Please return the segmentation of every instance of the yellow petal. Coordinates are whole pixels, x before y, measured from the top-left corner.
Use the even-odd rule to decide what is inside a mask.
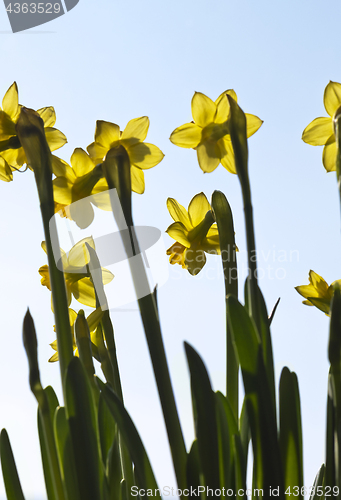
[[[1,140],[6,140],[10,138],[11,137],[16,135],[15,124],[12,120],[4,111],[0,110],[0,132]]]
[[[75,173],[78,177],[85,175],[94,169],[95,165],[88,154],[81,148],[76,148],[73,153],[71,157],[71,164],[73,169]]]
[[[1,153],[2,156],[13,169],[18,168],[19,168],[26,163],[27,163],[27,159],[23,148],[18,148],[20,149],[9,149]],[[29,168],[32,168],[29,166],[28,164]]]
[[[219,148],[216,143],[208,142],[210,141],[206,141],[200,144],[197,148],[197,156],[199,165],[203,172],[208,173],[214,171],[220,163],[220,153]]]
[[[108,150],[110,149],[115,142],[119,141],[120,137],[120,130],[119,126],[113,123],[100,120],[99,119],[96,123],[95,138],[95,142],[99,143]]]
[[[72,189],[73,183],[64,177],[58,177],[53,180],[53,186],[54,200],[58,203],[64,205],[69,205],[73,202],[72,195]]]
[[[97,207],[103,210],[107,211],[111,211],[112,207],[111,206],[110,196],[108,190],[108,186],[106,181],[107,180],[103,178],[96,184],[92,191],[92,203]]]
[[[312,297],[317,297],[319,296],[316,290],[313,285],[301,285],[303,286],[299,286],[295,287],[296,291],[302,296],[305,298]]]
[[[126,145],[132,145],[144,141],[147,135],[149,127],[149,118],[146,116],[130,120],[124,130],[121,137],[121,141]]]
[[[49,274],[49,270],[47,265],[44,265],[43,267],[42,265],[38,271],[42,278],[41,279],[41,283],[44,287],[45,286],[51,291],[50,279]]]
[[[180,147],[187,148],[193,148],[197,147],[201,140],[202,136],[202,130],[199,126],[194,123],[187,123],[175,129],[172,133],[170,137],[170,141],[174,144]]]
[[[167,207],[169,212],[171,216],[175,222],[179,221],[180,222],[187,228],[185,229],[191,230],[193,227],[191,223],[186,209],[174,199],[172,198],[168,198],[167,201]]]
[[[44,127],[53,127],[56,121],[56,116],[55,112],[54,107],[50,106],[51,107],[45,107],[38,110],[37,111],[37,112],[43,120],[44,124]]]
[[[108,284],[109,283],[114,279],[114,275],[108,270],[104,268],[102,268],[102,281],[104,285]]]
[[[71,284],[70,289],[76,300],[85,305],[92,307],[96,307],[96,303],[95,292],[92,282],[90,278],[84,278]]]
[[[132,191],[139,194],[143,194],[145,189],[144,173],[141,169],[134,166],[131,166],[131,183]]]
[[[188,248],[190,247],[190,243],[188,239],[188,232],[185,226],[180,222],[174,222],[174,223],[170,225],[166,231],[169,236],[179,242],[183,245]]]
[[[318,275],[317,273],[312,270],[310,270],[309,275],[309,281],[318,292],[321,297],[325,295],[327,293],[329,286],[322,276]]]
[[[55,362],[59,360],[58,352],[54,353],[51,357],[52,358],[49,358],[48,362]]]
[[[231,89],[224,92],[219,96],[215,102],[215,103],[217,107],[216,115],[214,119],[215,123],[221,123],[225,122],[228,118],[230,110],[230,106],[228,100],[226,96],[227,94],[230,95],[237,103],[237,96],[235,92]]]
[[[324,102],[325,108],[328,114],[332,117],[337,109],[341,104],[341,84],[339,83],[330,81],[325,89],[324,96]]]
[[[91,143],[87,148],[88,153],[95,163],[100,163],[105,157],[109,149],[96,142]]]
[[[101,308],[99,307],[88,316],[87,319],[88,324],[90,332],[92,332],[96,329],[104,314]]]
[[[7,182],[9,182],[13,180],[13,175],[10,167],[5,159],[0,156],[0,180]]]
[[[194,96],[193,96],[191,104],[192,110],[192,115],[194,120],[196,124],[203,128],[207,125],[213,122],[216,112],[216,105],[210,98],[203,94],[199,92],[195,92]]]
[[[63,160],[60,158],[54,155],[52,155],[52,168],[53,174],[57,177],[65,177],[70,181],[71,181],[73,184],[76,179],[76,176],[72,169],[68,164],[68,163]]]
[[[254,115],[245,113],[245,117],[246,115],[247,127],[247,138],[251,137],[261,126],[263,122],[261,119]]]
[[[156,146],[152,144],[140,142],[128,147],[127,150],[131,164],[142,169],[147,169],[152,168],[162,161],[164,155],[160,149]]]
[[[17,117],[19,109],[18,100],[18,90],[16,82],[14,82],[9,88],[6,93],[3,99],[2,103],[2,107],[5,112],[13,120]]]
[[[320,310],[324,312],[325,314],[329,315],[330,311],[330,302],[327,301],[323,299],[314,297],[310,297],[309,300],[312,304]]]
[[[228,140],[224,138],[225,139],[221,139],[218,143],[220,151],[221,159],[221,163],[230,173],[237,174],[236,170],[233,147],[231,140]]]
[[[46,139],[50,148],[51,151],[58,149],[64,145],[67,141],[66,137],[62,132],[57,129],[52,128],[48,126],[45,130]]]
[[[212,209],[204,193],[199,193],[193,197],[189,205],[188,211],[191,222],[193,227],[197,226],[202,222],[205,217],[206,213]]]
[[[188,248],[185,252],[184,261],[188,271],[193,276],[197,275],[202,269],[206,262],[206,258],[205,254],[203,250],[199,248]]]
[[[92,237],[86,237],[74,245],[70,250],[68,257],[68,262],[69,266],[77,268],[78,267],[83,268],[88,264],[90,259],[90,255],[86,245],[87,244],[95,250],[95,245],[94,241]],[[68,270],[63,270],[66,272]]]
[[[323,153],[322,158],[323,164],[327,172],[335,171],[336,169],[336,162],[337,148],[334,136],[331,136],[328,140],[323,150]]]
[[[303,132],[302,136],[302,140],[307,143],[311,145],[317,146],[325,144],[329,138],[334,133],[333,131],[332,120],[328,117],[320,117],[315,119],[307,126]]]

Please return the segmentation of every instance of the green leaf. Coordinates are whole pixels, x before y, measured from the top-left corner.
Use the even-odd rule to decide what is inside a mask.
[[[54,431],[60,467],[67,494],[68,499],[76,500],[80,500],[78,488],[77,477],[73,451],[70,432],[68,420],[67,419],[65,407],[60,407],[55,410],[54,427]]]
[[[116,433],[113,443],[108,453],[107,462],[107,475],[110,494],[110,500],[118,500],[120,496],[121,490],[121,482],[122,478],[121,461],[120,453],[119,440],[118,433]]]
[[[201,469],[205,479],[205,486],[214,489],[220,489],[219,466],[219,456],[217,426],[217,419],[215,405],[215,398],[205,366],[199,355],[190,345],[185,342],[185,347],[187,359],[191,376],[191,383],[192,397],[195,403],[197,415],[196,430],[196,434],[198,441],[198,446]]]
[[[100,440],[102,456],[103,463],[106,463],[108,454],[110,449],[113,445],[116,433],[116,423],[105,401],[102,393],[100,393],[98,409],[98,424]]]
[[[218,391],[215,393],[218,422],[218,428],[219,460],[221,484],[221,487],[235,489],[234,464],[235,459],[234,452],[234,444],[233,436],[239,433],[236,419],[228,398]]]
[[[148,489],[157,489],[158,487],[146,452],[140,437],[132,420],[118,397],[109,385],[104,384],[100,379],[96,377],[97,382],[106,403],[116,423],[130,454],[131,459],[135,466],[135,475],[137,484],[139,488]],[[131,488],[129,484],[127,488]]]
[[[7,498],[7,500],[25,500],[21,486],[15,462],[7,431],[3,428],[0,435],[0,450],[1,464],[4,482]]]
[[[235,460],[235,491],[237,492],[243,489],[244,493],[242,496],[238,493],[236,494],[236,498],[241,499],[246,499],[247,497],[245,492],[247,488],[246,485],[246,464],[244,460],[244,453],[241,440],[239,434],[235,434],[233,437],[233,445]]]
[[[96,429],[96,422],[94,408],[94,404],[86,373],[80,360],[75,356],[68,366],[65,383],[68,418],[76,466],[79,492],[81,500],[100,500],[101,498],[99,449],[98,451]]]
[[[271,391],[269,387],[260,340],[254,324],[244,307],[232,295],[227,298],[228,318],[233,338],[241,367],[246,397],[246,402],[251,431],[256,470],[257,487],[269,492],[269,487],[279,487],[280,491],[279,498],[283,498],[283,479],[279,445],[277,437],[277,426]]]
[[[251,433],[249,420],[247,410],[245,399],[244,399],[241,413],[240,415],[239,424],[241,443],[243,450],[244,463],[247,464],[248,458],[248,454],[249,444],[251,437]]]
[[[293,493],[293,487],[298,486],[300,495],[286,495],[286,498],[297,498],[303,500],[304,496],[301,493],[301,488],[304,484],[303,479],[303,459],[302,434],[300,400],[297,376],[286,367],[284,367],[281,374],[279,394],[280,398],[280,446],[283,466],[285,490],[290,486]]]
[[[309,500],[321,500],[321,495],[316,494],[318,493],[318,492],[317,488],[323,486],[325,471],[325,466],[323,463],[317,474],[315,478],[314,484],[313,486],[315,490],[315,492],[312,492],[312,493]]]
[[[187,487],[189,490],[192,488],[196,490],[198,489],[198,486],[202,486],[201,476],[200,461],[199,457],[198,442],[196,438],[192,444],[190,451],[188,455],[186,469],[187,483]],[[202,497],[201,492],[198,497],[200,498]]]
[[[48,499],[51,500],[58,500],[55,492],[55,488],[54,484],[53,477],[50,465],[48,448],[43,427],[42,413],[38,410],[38,431],[40,446],[43,469],[46,490]]]

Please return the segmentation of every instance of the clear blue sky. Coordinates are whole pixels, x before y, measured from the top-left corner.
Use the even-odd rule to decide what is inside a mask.
[[[186,207],[194,194],[204,191],[209,198],[215,189],[223,190],[233,208],[240,267],[246,267],[243,213],[238,180],[221,166],[213,173],[204,175],[199,168],[194,151],[177,148],[167,140],[174,128],[191,120],[190,103],[194,91],[200,91],[214,99],[227,88],[234,88],[244,111],[255,114],[265,121],[263,126],[250,140],[250,171],[255,217],[257,249],[265,276],[260,283],[270,310],[280,295],[281,302],[272,327],[277,380],[284,365],[297,372],[300,385],[304,435],[305,485],[310,487],[324,458],[325,416],[328,365],[327,360],[328,318],[318,310],[303,306],[294,286],[308,283],[308,272],[312,268],[329,282],[341,278],[340,253],[340,216],[335,174],[326,174],[322,162],[322,148],[309,146],[300,141],[303,129],[316,116],[327,116],[323,106],[323,91],[329,80],[341,82],[339,20],[341,9],[338,1],[210,0],[139,1],[82,0],[70,13],[34,30],[12,35],[4,7],[0,6],[1,97],[15,79],[19,87],[20,103],[33,108],[53,105],[57,113],[57,127],[65,133],[69,142],[59,153],[67,162],[75,147],[85,147],[92,142],[96,119],[112,120],[123,128],[130,118],[149,115],[151,123],[147,141],[158,145],[166,155],[161,164],[146,173],[146,193],[133,196],[136,223],[152,225],[164,231],[171,222],[166,206],[166,197],[173,197]],[[36,404],[28,385],[28,369],[21,338],[22,320],[28,305],[35,320],[39,339],[39,357],[43,384],[57,386],[60,395],[58,366],[46,363],[52,352],[48,344],[55,339],[49,292],[40,285],[39,267],[46,263],[46,257],[40,246],[43,236],[36,190],[31,172],[15,175],[13,184],[0,183],[1,276],[0,425],[8,429],[27,499],[44,498],[36,421]],[[159,298],[164,337],[171,373],[187,444],[191,443],[193,432],[188,374],[182,341],[187,340],[199,351],[208,366],[215,389],[224,390],[224,308],[223,285],[219,259],[211,257],[208,264],[211,273],[193,278],[179,268],[170,270],[170,279],[160,291]],[[114,312],[113,319],[126,404],[140,432],[149,453],[160,486],[174,485],[174,478],[150,362],[138,313]],[[0,480],[0,498],[4,498],[4,488]],[[165,245],[172,242],[165,234]]]

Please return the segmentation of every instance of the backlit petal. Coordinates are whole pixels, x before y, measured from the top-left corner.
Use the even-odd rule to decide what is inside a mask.
[[[38,110],[37,111],[37,112],[43,120],[44,124],[44,127],[53,127],[56,121],[56,116],[55,112],[54,107],[50,106],[51,107],[45,107]]]
[[[328,117],[320,117],[315,119],[307,126],[303,132],[302,136],[302,140],[307,143],[311,145],[317,146],[324,145],[333,133],[332,120]]]
[[[191,223],[186,209],[174,199],[172,198],[168,198],[167,201],[167,207],[169,212],[171,216],[175,222],[179,221],[180,222],[189,230],[193,228],[192,224]]]
[[[72,202],[72,189],[73,183],[64,177],[58,177],[53,180],[53,184],[54,200],[58,203],[64,205],[70,205]]]
[[[254,115],[245,113],[245,117],[246,115],[247,129],[247,136],[248,138],[252,136],[261,126],[263,122],[261,119]]]
[[[17,116],[19,110],[18,107],[18,90],[16,82],[14,82],[9,88],[6,93],[2,101],[2,107],[6,114],[7,113],[14,120]]]
[[[90,156],[94,161],[95,163],[100,162],[104,159],[109,149],[105,147],[98,143],[94,142],[87,147],[87,150]]]
[[[162,161],[164,155],[160,149],[156,146],[152,144],[141,142],[128,147],[127,150],[131,164],[142,169],[147,169],[152,168]]]
[[[196,124],[203,128],[207,125],[213,122],[216,112],[216,105],[210,98],[203,94],[199,92],[195,92],[191,102],[192,114],[194,120]]]
[[[60,158],[54,155],[52,155],[52,168],[53,174],[57,177],[64,177],[66,178],[73,183],[76,179],[76,176],[74,172],[67,162],[66,162]]]
[[[220,155],[219,148],[216,143],[208,142],[210,141],[206,141],[200,144],[197,148],[197,155],[200,168],[206,173],[212,172],[216,169],[220,162]]]
[[[75,244],[70,250],[68,257],[68,262],[70,267],[76,267],[85,268],[89,262],[90,258],[89,252],[86,246],[86,243],[95,250],[95,245],[94,241],[92,237],[86,237],[80,241]]]
[[[144,173],[141,169],[134,166],[131,166],[131,183],[132,191],[139,194],[143,194],[145,189],[145,186]]]
[[[48,126],[45,130],[46,139],[50,148],[51,151],[55,151],[61,147],[67,142],[67,138],[66,137],[62,132],[57,129],[52,128]]]
[[[170,141],[174,144],[180,147],[187,148],[193,148],[197,147],[201,140],[202,136],[202,129],[197,125],[193,123],[187,123],[175,129],[172,133],[170,137]]]
[[[13,176],[12,171],[6,160],[0,156],[0,180],[7,182],[9,182],[13,180]]]
[[[341,84],[339,83],[330,81],[325,89],[324,96],[324,102],[325,108],[328,114],[332,117],[337,109],[341,104]]]
[[[190,243],[188,239],[188,231],[184,225],[180,222],[174,222],[174,223],[170,225],[166,231],[169,236],[179,242],[186,247],[190,247]]]
[[[100,120],[99,119],[96,123],[95,138],[95,142],[98,142],[108,150],[112,147],[113,143],[116,143],[120,138],[120,130],[119,126],[113,123]]]
[[[221,123],[225,122],[228,118],[230,110],[230,106],[228,100],[226,96],[227,94],[230,95],[237,103],[237,96],[235,92],[231,89],[224,92],[219,96],[215,102],[217,109],[216,114],[214,120],[217,123]]]
[[[191,222],[193,227],[197,226],[202,222],[205,217],[206,213],[212,209],[204,193],[199,193],[193,197],[189,205],[188,211]]]
[[[327,142],[323,150],[322,160],[324,166],[327,171],[328,172],[335,171],[336,169],[336,162],[337,148],[334,136],[332,136]]]
[[[220,149],[221,159],[221,163],[230,173],[237,174],[236,169],[233,149],[231,141],[226,139],[221,139],[218,143]]]
[[[88,173],[94,169],[95,165],[88,154],[81,148],[76,148],[73,153],[71,157],[71,164],[74,171],[78,177],[80,177]]]
[[[143,142],[147,136],[149,125],[149,119],[146,115],[145,117],[136,118],[129,121],[123,132],[121,137],[121,141],[126,145],[130,145],[135,144],[138,142]]]
[[[84,278],[77,281],[70,286],[70,289],[76,300],[85,305],[92,307],[96,307],[96,303],[95,292],[92,282],[90,278]]]
[[[190,274],[194,276],[198,274],[206,263],[206,258],[205,254],[203,250],[199,248],[188,248],[185,252],[185,256],[184,261],[187,268]]]

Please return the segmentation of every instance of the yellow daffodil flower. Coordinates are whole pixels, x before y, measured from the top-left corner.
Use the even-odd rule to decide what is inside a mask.
[[[24,150],[21,146],[15,127],[19,117],[21,106],[18,101],[18,89],[15,81],[8,90],[5,95],[2,102],[2,109],[0,109],[0,149],[2,157],[13,170],[18,169],[27,162],[26,156]],[[47,107],[36,110],[44,122],[45,134],[51,151],[57,150],[67,142],[65,135],[57,129],[53,128],[56,120],[55,112],[53,107]],[[0,161],[0,170],[3,170],[3,168]],[[0,173],[0,179],[4,180],[1,175]]]
[[[53,172],[56,176],[53,183],[55,206],[55,212],[62,210],[63,215],[74,220],[81,228],[85,228],[93,221],[94,213],[91,203],[101,209],[111,211],[111,206],[109,194],[104,192],[108,190],[108,185],[103,175],[101,165],[96,166],[96,164],[84,150],[80,148],[76,148],[71,157],[71,166],[61,159],[54,157],[52,162]],[[82,203],[81,208],[77,210],[77,205],[66,209],[66,207],[84,198],[101,193],[101,196],[94,196],[90,203]]]
[[[100,120],[96,121],[95,140],[87,149],[91,157],[96,164],[103,161],[108,151],[112,148],[121,145],[125,148],[128,154],[131,165],[131,175],[132,191],[141,194],[144,192],[145,188],[144,174],[143,170],[152,168],[162,161],[164,155],[160,149],[154,145],[143,142],[147,135],[149,127],[149,118],[146,116],[130,120],[122,133],[119,126],[113,123]]]
[[[84,243],[88,243],[95,250],[95,245],[93,239],[91,238],[85,238],[72,247],[68,255],[61,249],[61,256],[63,265],[68,303],[70,306],[73,294],[75,299],[81,303],[90,307],[96,307],[96,299],[94,286],[87,272],[84,272],[84,267],[90,262],[90,255]],[[42,277],[41,284],[51,290],[48,264],[39,268],[39,273]],[[107,284],[111,282],[114,277],[109,270],[102,268],[102,276],[103,284]],[[46,244],[42,241],[42,247],[46,253]]]
[[[177,241],[167,251],[167,255],[170,255],[170,263],[174,264],[178,263],[192,275],[194,276],[200,272],[206,262],[205,252],[209,253],[220,254],[218,230],[213,218],[210,205],[203,192],[194,196],[189,204],[188,211],[173,198],[168,198],[167,203],[167,207],[171,216],[175,222],[168,227],[167,231],[168,235]]]
[[[227,90],[218,97],[215,102],[205,95],[199,92],[195,92],[191,104],[193,120],[191,123],[187,123],[175,129],[172,133],[170,137],[171,142],[179,147],[196,149],[200,168],[206,173],[214,171],[220,163],[230,172],[235,174],[236,172],[233,149],[231,139],[229,133],[229,124],[228,120],[229,116],[230,108],[226,94],[230,95],[237,102],[237,96],[234,90]],[[250,114],[246,114],[247,126],[247,137],[251,136],[259,129],[263,122],[256,116]]]
[[[7,182],[9,182],[13,180],[13,174],[11,169],[7,162],[4,158],[0,156],[0,180]]]
[[[324,93],[324,106],[329,116],[316,118],[304,129],[302,136],[302,140],[308,144],[315,146],[324,146],[322,157],[323,164],[327,172],[334,171],[336,170],[336,159],[337,149],[334,132],[333,124],[333,120],[341,105],[341,84],[339,83],[330,81],[326,87]]]
[[[341,280],[334,281],[331,285],[328,285],[324,279],[312,270],[309,273],[309,285],[299,286],[295,287],[296,291],[306,299],[308,299],[303,301],[303,304],[310,306],[314,306],[329,315],[330,311],[330,305],[334,292],[334,286],[337,284],[341,284]]]
[[[103,312],[100,307],[98,308],[90,314],[87,318],[87,322],[89,327],[90,333],[90,339],[92,343],[93,355],[96,351],[95,334],[97,327],[103,316]],[[75,356],[79,356],[78,350],[75,337],[75,322],[77,317],[77,313],[73,309],[69,308],[69,315],[71,330],[73,338],[73,350]],[[56,340],[50,344],[50,345],[54,351],[56,351],[48,361],[51,362],[55,362],[59,359],[58,355],[58,351],[57,340]]]

